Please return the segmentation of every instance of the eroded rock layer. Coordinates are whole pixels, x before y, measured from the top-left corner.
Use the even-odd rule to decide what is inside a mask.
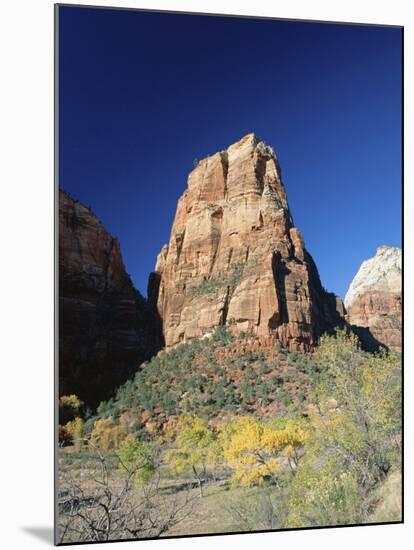
[[[61,191],[59,195],[59,394],[75,393],[88,405],[93,407],[111,394],[116,387],[127,379],[140,363],[151,355],[160,343],[156,334],[156,320],[142,296],[135,290],[123,264],[118,241],[110,236],[91,210]]]
[[[306,249],[300,232],[293,224],[279,165],[273,149],[257,139],[253,134],[248,134],[230,147],[201,161],[189,175],[187,189],[179,200],[169,244],[164,246],[158,257],[155,272],[150,279],[150,295],[157,306],[162,322],[166,347],[194,338],[209,335],[218,325],[228,325],[235,333],[248,332],[270,341],[278,340],[284,346],[294,350],[307,350],[315,344],[319,335],[342,323],[344,311],[341,300],[323,290],[315,264]]]
[[[395,351],[401,351],[402,343],[402,286],[401,249],[397,247],[382,246],[378,248],[375,256],[363,262],[348,291],[345,300],[348,321],[354,328],[367,348],[371,349],[377,344],[382,344]]]

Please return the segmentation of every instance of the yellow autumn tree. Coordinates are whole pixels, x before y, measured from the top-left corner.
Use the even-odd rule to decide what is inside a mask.
[[[284,428],[276,429],[252,417],[243,417],[223,427],[222,432],[222,442],[224,449],[224,461],[234,470],[233,481],[243,486],[261,485],[267,478],[277,483],[278,476],[285,467],[295,471],[297,467],[301,452],[306,440],[306,433],[298,422],[291,421],[287,422]]]
[[[185,415],[186,416],[172,416],[168,418],[166,423],[162,426],[162,431],[158,438],[158,442],[160,445],[169,444],[173,442],[181,431],[186,428],[192,428],[194,421],[194,417],[189,416]]]
[[[64,425],[78,417],[82,416],[83,402],[74,394],[69,395],[64,395],[59,398],[59,418],[60,424]]]
[[[354,336],[338,331],[335,337],[327,336],[322,339],[316,357],[322,373],[321,381],[317,390],[319,406],[312,419],[315,427],[315,442],[320,450],[324,448],[335,452],[344,464],[344,468],[352,467],[368,489],[388,473],[391,464],[397,460],[400,453],[398,443],[401,433],[401,372],[400,357],[396,353],[381,351],[376,354],[366,353],[359,349],[358,342]]]
[[[183,427],[179,430],[174,442],[173,446],[167,453],[165,458],[173,473],[178,474],[186,470],[191,469],[199,487],[200,497],[203,497],[203,483],[207,476],[207,466],[215,464],[219,461],[221,454],[221,449],[216,434],[208,428],[207,424],[201,419],[197,418],[185,417],[181,423]]]
[[[90,437],[90,441],[91,445],[102,450],[118,449],[123,441],[128,437],[128,433],[124,426],[115,424],[115,423],[112,417],[107,417],[95,421]]]
[[[84,422],[79,416],[73,420],[68,422],[64,427],[70,438],[76,450],[81,450],[83,446],[84,430]]]
[[[315,392],[319,403],[309,412],[310,435],[305,454],[291,485],[290,511],[287,523],[288,527],[347,524],[367,522],[373,508],[373,494],[393,470],[400,471],[401,451],[399,445],[401,430],[401,375],[400,358],[396,353],[382,351],[376,354],[366,353],[360,349],[356,337],[339,330],[336,335],[323,337],[315,356],[320,372],[320,380]]]

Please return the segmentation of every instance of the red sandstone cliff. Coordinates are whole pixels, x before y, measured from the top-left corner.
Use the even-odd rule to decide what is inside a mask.
[[[187,189],[179,200],[168,246],[163,247],[150,280],[150,293],[162,321],[165,344],[169,347],[192,338],[209,335],[218,325],[228,325],[235,333],[252,332],[265,341],[280,341],[282,345],[294,350],[306,350],[315,345],[320,334],[343,322],[344,310],[340,299],[325,292],[321,285],[316,266],[305,248],[303,239],[298,229],[294,227],[279,166],[273,149],[257,139],[254,134],[249,134],[228,148],[201,161],[189,175]]]
[[[369,349],[379,343],[395,351],[402,351],[402,286],[401,249],[396,247],[382,246],[377,249],[376,255],[363,263],[352,282],[345,299],[345,303],[347,307],[347,319],[359,335],[363,343]]]
[[[142,296],[135,290],[123,264],[119,242],[110,236],[91,210],[61,191],[59,196],[59,394],[75,393],[89,405],[94,406],[111,394],[116,387],[127,379],[140,363],[152,354],[159,343],[156,336],[155,320]]]

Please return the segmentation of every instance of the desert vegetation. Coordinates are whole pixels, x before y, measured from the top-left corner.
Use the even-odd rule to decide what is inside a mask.
[[[334,336],[324,336],[314,354],[302,355],[277,349],[263,350],[252,335],[233,336],[221,326],[209,339],[197,340],[160,354],[142,366],[135,377],[119,388],[114,398],[100,404],[96,415],[87,414],[77,396],[61,397],[59,510],[61,542],[111,540],[123,538],[144,538],[163,535],[352,524],[401,520],[401,417],[400,356],[394,352],[367,353],[362,351],[355,336],[339,330]]]
[[[208,294],[213,294],[223,288],[228,288],[232,293],[241,279],[244,268],[244,262],[240,261],[231,265],[227,274],[221,274],[217,277],[204,278],[202,282],[192,287],[191,291],[192,295],[196,297]]]

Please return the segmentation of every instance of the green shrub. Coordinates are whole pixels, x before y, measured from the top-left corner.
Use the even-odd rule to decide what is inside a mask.
[[[155,474],[157,469],[155,463],[155,456],[153,448],[147,443],[141,441],[130,434],[121,445],[118,454],[121,464],[121,468],[126,469],[130,472],[135,472],[134,479],[137,483],[142,484],[148,483],[152,479]]]
[[[202,281],[199,285],[192,287],[191,292],[193,296],[199,296],[214,293],[219,289],[228,287],[233,292],[235,288],[239,283],[241,279],[245,263],[241,261],[233,264],[230,268],[231,272],[229,276],[225,275],[222,275],[218,278],[209,278]]]
[[[224,282],[214,279],[206,279],[201,283],[197,286],[193,287],[191,290],[193,296],[200,296],[213,293],[219,289],[225,286]]]
[[[229,343],[233,341],[233,335],[229,332],[228,327],[224,325],[217,326],[212,336],[212,341],[221,344],[225,346],[229,344]]]

